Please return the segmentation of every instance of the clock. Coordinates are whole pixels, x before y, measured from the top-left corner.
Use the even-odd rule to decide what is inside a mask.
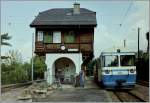
[[[61,50],[65,50],[65,46],[63,44],[61,47]]]

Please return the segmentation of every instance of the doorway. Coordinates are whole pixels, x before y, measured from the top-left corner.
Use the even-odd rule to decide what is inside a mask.
[[[71,59],[64,57],[57,59],[54,63],[54,67],[55,77],[57,72],[58,73],[60,74],[60,79],[61,83],[67,84],[71,84],[74,83],[75,76],[76,70],[75,64],[74,63]]]

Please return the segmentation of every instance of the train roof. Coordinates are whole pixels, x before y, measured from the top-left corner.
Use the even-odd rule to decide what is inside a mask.
[[[119,54],[117,53],[122,54],[127,54],[127,53],[132,55],[136,54],[134,53],[136,52],[128,48],[122,47],[112,47],[114,48],[109,48],[102,51],[101,54],[101,55],[104,54]]]

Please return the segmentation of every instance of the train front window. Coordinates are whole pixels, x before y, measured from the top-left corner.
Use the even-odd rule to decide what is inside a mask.
[[[104,62],[105,66],[105,67],[109,67],[118,66],[119,64],[118,60],[118,56],[105,56],[105,64]]]
[[[134,66],[135,64],[135,56],[133,55],[121,55],[120,58],[121,66]]]

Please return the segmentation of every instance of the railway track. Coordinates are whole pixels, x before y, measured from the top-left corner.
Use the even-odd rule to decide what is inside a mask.
[[[14,84],[6,85],[1,86],[1,90],[2,94],[4,92],[10,91],[9,90],[21,87],[25,87],[31,85],[33,82],[31,81],[24,83],[18,83]],[[43,80],[35,80],[34,82],[41,82],[45,80]]]
[[[129,91],[114,91],[114,93],[121,102],[147,102]]]
[[[138,83],[137,84],[144,86],[149,87],[149,82],[141,80],[140,80],[136,82]]]

